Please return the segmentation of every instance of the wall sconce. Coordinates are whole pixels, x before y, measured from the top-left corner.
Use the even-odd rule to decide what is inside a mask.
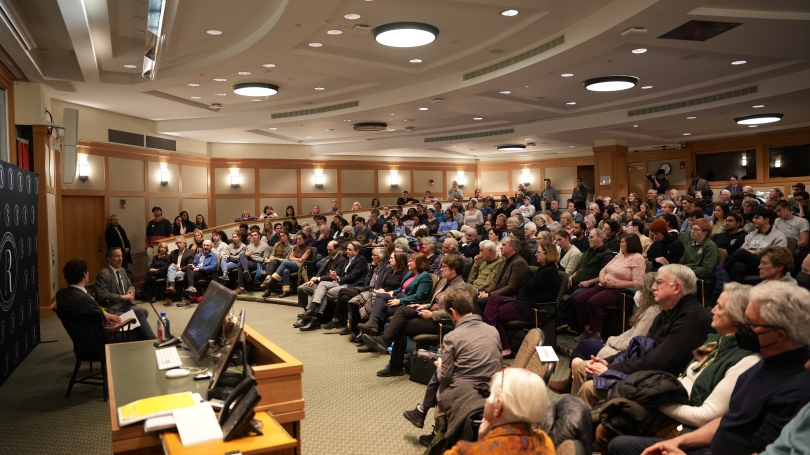
[[[777,159],[776,161],[775,159],[775,168],[781,168],[781,160]]]
[[[742,163],[741,161],[742,166],[747,166],[747,155],[744,153],[743,152],[742,159]]]
[[[526,187],[530,186],[531,180],[531,176],[528,170],[524,170],[522,175],[521,178],[521,183]]]
[[[458,187],[460,188],[464,188],[464,186],[466,183],[466,178],[463,172],[464,171],[459,171],[456,178],[456,182],[458,183]]]
[[[165,169],[164,169],[160,171],[161,185],[165,187],[168,183],[169,179],[169,171]]]
[[[398,187],[400,182],[400,178],[396,171],[391,171],[390,180],[390,184],[392,188],[396,188]]]
[[[79,163],[78,166],[78,170],[79,178],[82,182],[86,182],[88,180],[89,176],[89,166],[90,165],[85,162],[83,163]]]
[[[238,188],[240,185],[240,180],[239,169],[231,169],[230,182],[233,189]]]
[[[317,170],[316,168],[314,179],[316,188],[321,189],[323,188],[325,179],[322,173],[322,170]]]

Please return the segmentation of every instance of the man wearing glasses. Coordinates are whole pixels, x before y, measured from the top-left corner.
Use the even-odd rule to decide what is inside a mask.
[[[810,309],[810,292],[797,286],[778,282],[767,282],[754,287],[749,296],[750,302],[745,311],[745,323],[738,328],[736,338],[739,348],[759,353],[764,359],[739,376],[730,398],[728,412],[692,432],[664,441],[654,438],[620,436],[609,444],[610,455],[638,454],[651,455],[677,455],[687,453],[742,454],[760,453],[779,436],[782,429],[810,400],[810,373],[803,368],[810,360],[810,325],[806,322]],[[807,453],[801,450],[789,453]]]

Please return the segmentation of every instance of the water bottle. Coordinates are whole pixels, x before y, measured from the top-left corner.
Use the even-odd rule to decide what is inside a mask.
[[[163,326],[160,321],[162,320],[165,315],[165,311],[160,313],[160,318],[161,320],[158,321],[157,322],[157,337],[158,341],[163,341],[165,340],[163,332]]]
[[[165,324],[165,339],[168,340],[172,338],[172,336],[170,330],[170,323],[169,319],[165,316],[165,312],[162,312],[161,317]]]

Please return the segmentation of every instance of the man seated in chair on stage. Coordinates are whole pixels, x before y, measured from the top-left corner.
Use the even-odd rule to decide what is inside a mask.
[[[132,308],[141,327],[133,329],[134,341],[156,339],[147,319],[148,312],[140,308],[133,308],[132,303],[134,299],[134,289],[131,285],[126,272],[122,267],[123,255],[120,248],[114,247],[107,251],[107,266],[99,272],[96,279],[97,297],[100,302],[106,302],[106,312],[119,316]]]

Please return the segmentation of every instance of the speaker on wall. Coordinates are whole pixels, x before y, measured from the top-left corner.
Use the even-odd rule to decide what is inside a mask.
[[[77,166],[77,152],[78,130],[78,110],[74,109],[64,108],[64,120],[65,128],[63,158],[62,160],[63,166],[63,182],[67,184],[72,184],[76,176]]]

